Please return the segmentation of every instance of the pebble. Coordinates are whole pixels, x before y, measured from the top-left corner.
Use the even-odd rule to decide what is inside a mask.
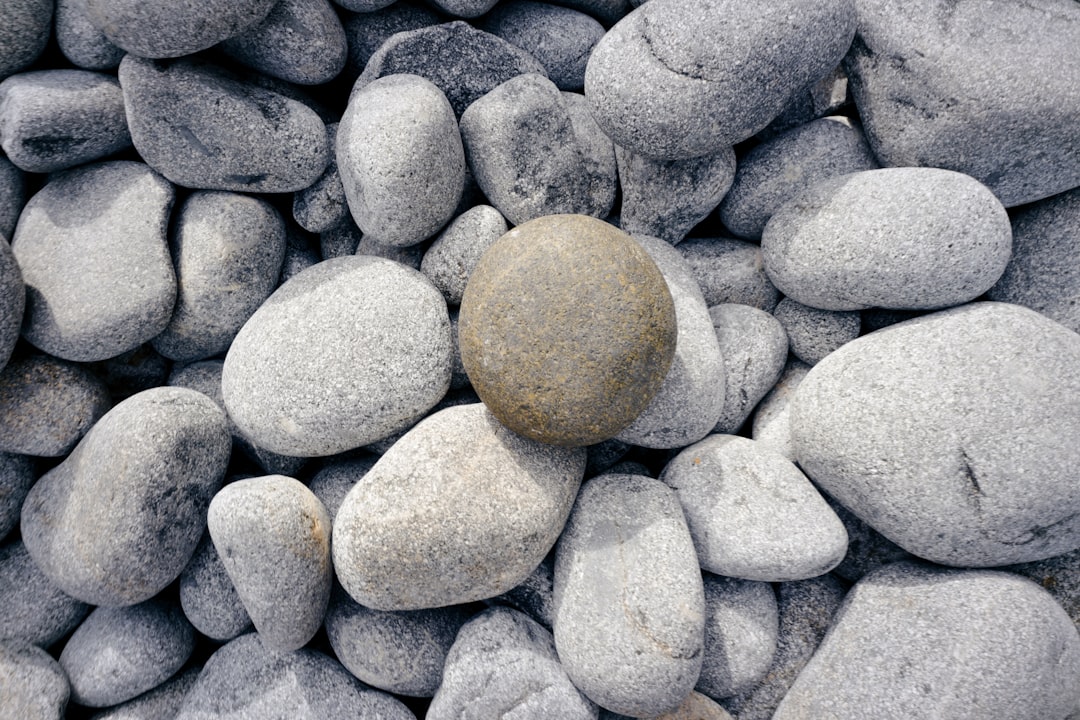
[[[33,459],[27,456],[0,451],[0,540],[7,536],[19,523],[20,512],[23,501],[36,479],[35,469]]]
[[[64,593],[37,568],[22,542],[17,540],[0,547],[0,640],[19,640],[48,649],[77,627],[90,611],[91,607]]]
[[[230,441],[225,416],[208,397],[192,391],[176,388],[154,388],[126,399],[103,416],[63,462],[38,479],[23,504],[21,520],[23,539],[35,563],[50,580],[73,597],[95,605],[126,606],[150,599],[177,578],[190,559],[202,533],[206,509],[224,474],[229,455]]]
[[[844,524],[849,540],[847,553],[843,561],[833,570],[833,574],[850,583],[854,583],[873,570],[890,563],[915,559],[912,555],[879,533],[838,502],[826,496],[827,501]]]
[[[543,444],[507,431],[481,403],[450,407],[428,417],[398,440],[347,495],[334,521],[333,559],[338,581],[357,602],[377,610],[412,610],[459,604],[496,596],[520,584],[541,561],[559,538],[585,470],[586,451]]]
[[[348,52],[346,72],[350,80],[360,76],[371,57],[385,42],[398,33],[416,30],[440,24],[441,20],[438,14],[427,5],[415,0],[334,0],[340,5],[357,12],[343,21],[347,40]],[[403,61],[407,53],[401,53]]]
[[[0,370],[5,367],[13,353],[19,337],[25,310],[25,283],[17,260],[10,245],[4,237],[0,236]]]
[[[120,608],[97,607],[82,623],[67,642],[58,660],[71,682],[71,699],[78,704],[90,707],[106,707],[122,703],[158,686],[178,671],[192,654],[194,647],[194,631],[175,602],[158,598],[141,604]]]
[[[3,709],[5,716],[13,719],[63,720],[70,696],[70,687],[63,668],[43,649],[22,641],[0,641],[0,696],[4,701]]]
[[[336,157],[337,135],[339,123],[333,122],[326,125],[330,157],[329,162],[322,175],[306,188],[296,192],[293,197],[292,214],[298,225],[309,232],[318,233],[330,230],[344,221],[352,221]]]
[[[385,255],[378,253],[357,252],[362,241],[363,234],[347,214],[344,219],[319,235],[319,248],[322,259],[326,260],[356,254],[371,254],[390,259],[395,259],[390,252]],[[392,250],[398,249],[388,246],[380,246]]]
[[[308,487],[322,503],[332,520],[336,517],[338,511],[347,494],[367,473],[380,457],[376,455],[364,455],[357,458],[350,458],[327,462],[308,482]]]
[[[856,311],[823,310],[805,305],[789,298],[785,298],[778,303],[772,315],[780,322],[787,336],[791,353],[800,360],[812,366],[834,351],[859,336],[861,325],[861,315]]]
[[[54,4],[54,0],[7,0],[0,9],[0,80],[22,70],[34,63],[43,52],[50,38]]]
[[[318,251],[314,248],[306,235],[302,234],[298,228],[291,224],[286,224],[286,253],[278,285],[283,284],[297,274],[319,262],[320,258]]]
[[[708,697],[697,692],[691,692],[676,710],[656,716],[650,720],[732,720],[731,716],[721,707]],[[634,720],[631,718],[601,709],[599,720]]]
[[[675,493],[658,480],[634,475],[603,475],[587,482],[582,488],[556,551],[554,578],[554,638],[560,660],[574,684],[594,702],[609,710],[638,717],[662,714],[676,709],[697,683],[702,666],[705,622],[704,590],[694,546]]]
[[[12,238],[20,214],[25,203],[26,187],[26,175],[0,152],[0,238],[7,242]],[[0,254],[6,252],[0,244]]]
[[[723,411],[713,429],[714,433],[735,434],[744,424],[763,397],[775,386],[783,371],[788,355],[788,338],[784,328],[776,318],[764,311],[747,305],[725,303],[708,308],[725,368],[725,393]]]
[[[508,606],[525,613],[549,630],[554,625],[553,582],[553,559],[550,553],[522,583],[503,594],[487,601],[491,607]]]
[[[421,263],[420,269],[442,293],[448,305],[459,306],[469,278],[486,250],[508,231],[508,224],[502,214],[492,206],[484,204],[475,206],[454,218],[440,234],[424,254]]]
[[[87,70],[111,70],[117,67],[126,53],[123,49],[113,44],[99,28],[94,24],[86,7],[86,0],[56,0],[55,13],[55,30],[57,43],[63,55],[74,65]]]
[[[182,610],[188,620],[199,632],[216,641],[228,641],[250,630],[252,626],[252,621],[209,534],[205,533],[191,560],[179,577],[179,598]]]
[[[432,0],[432,4],[439,9],[452,16],[467,18],[475,18],[481,16],[494,7],[498,0]]]
[[[686,261],[709,307],[727,303],[748,305],[771,313],[781,298],[780,293],[772,283],[765,271],[761,247],[756,244],[732,238],[718,237],[714,238],[691,238],[678,243],[677,248]]]
[[[795,390],[811,369],[809,365],[796,358],[790,358],[776,384],[759,403],[754,414],[751,429],[751,437],[792,461],[796,460],[795,451],[791,437],[790,427],[791,399]]]
[[[775,592],[769,583],[718,576],[706,573],[703,577],[705,593],[705,630],[704,659],[696,690],[711,698],[726,698],[751,690],[766,674],[776,653],[779,630],[779,611]]]
[[[419,271],[424,251],[427,246],[426,242],[408,247],[401,247],[382,244],[375,241],[369,236],[361,236],[354,250],[354,255],[364,255],[384,258],[399,263],[415,270]],[[361,234],[353,222],[349,221],[343,224],[350,228],[350,232],[357,236]]]
[[[166,228],[174,197],[173,186],[143,163],[115,160],[77,168],[56,177],[30,199],[22,213],[11,246],[27,287],[23,337],[40,349],[61,359],[86,362],[109,359],[133,349],[160,333],[168,323],[175,301],[176,281],[167,246]]]
[[[840,116],[854,107],[848,92],[848,79],[841,64],[815,83],[799,91],[794,95],[785,108],[764,130],[757,134],[756,138],[762,141],[768,141],[793,128],[830,116]]]
[[[187,694],[194,685],[202,667],[190,667],[164,683],[129,701],[95,714],[90,720],[159,720],[175,718]]]
[[[168,360],[155,351],[151,345],[147,343],[108,359],[88,364],[90,370],[104,381],[114,402],[118,402],[135,394],[164,384],[170,372],[170,364]]]

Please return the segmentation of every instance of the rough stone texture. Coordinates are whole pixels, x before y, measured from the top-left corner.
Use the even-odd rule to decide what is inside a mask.
[[[1027,308],[1000,303],[975,303],[902,323],[851,342],[813,368],[794,394],[790,428],[798,461],[808,475],[828,493],[885,536],[917,556],[945,565],[990,566],[1044,559],[1076,549],[1080,540],[1080,491],[1062,469],[1080,464],[1080,407],[1073,401],[1080,388],[1080,336]]]
[[[82,367],[44,355],[33,354],[11,361],[0,373],[0,452],[39,456],[58,457],[66,455],[89,429],[111,406],[108,390],[99,379]],[[0,521],[0,538],[5,533]]]
[[[1080,188],[1048,199],[1017,212],[1012,218],[1013,254],[1002,276],[988,292],[989,299],[1030,307],[1076,332],[1080,332],[1080,219]]]
[[[634,475],[602,475],[584,484],[556,551],[554,582],[554,640],[563,666],[575,685],[597,704],[616,712],[641,717],[673,711],[693,689],[702,668],[705,616],[703,583],[693,544],[675,493],[657,480]]]
[[[858,30],[845,64],[853,97],[862,117],[871,147],[884,166],[928,166],[961,171],[986,184],[1007,207],[1038,200],[1080,186],[1080,137],[1073,131],[1080,109],[1080,93],[1074,80],[1080,65],[1080,6],[1067,0],[1036,0],[1032,2],[925,0],[900,4],[885,0],[858,0]]]
[[[251,628],[252,622],[209,534],[204,534],[191,560],[182,572],[179,581],[179,598],[182,610],[189,621],[199,632],[217,641],[228,641],[240,635]]]
[[[378,79],[354,91],[339,126],[336,149],[338,167],[351,214],[361,231],[379,244],[405,247],[417,244],[434,234],[451,219],[463,192],[465,179],[465,157],[462,141],[452,109],[442,91],[426,79],[413,75],[397,75]]]
[[[384,0],[335,0],[339,4],[359,12],[343,21],[348,47],[348,57],[345,72],[350,79],[359,77],[373,54],[393,35],[439,24],[442,20],[430,7],[416,0],[398,0],[392,4]],[[360,3],[383,6],[378,9],[359,8],[351,7]]]
[[[843,561],[833,570],[833,574],[851,583],[855,583],[869,572],[889,563],[915,559],[912,555],[880,534],[839,503],[826,496],[827,501],[844,524],[849,538],[848,551]]]
[[[529,73],[511,78],[472,103],[461,117],[461,134],[470,168],[488,200],[515,226],[539,217],[556,214],[579,214],[605,218],[614,203],[617,181],[613,146],[591,118],[584,104],[579,105],[572,93],[563,93],[544,75]]]
[[[129,127],[136,150],[150,166],[178,185],[199,189],[274,193],[293,192],[307,187],[320,177],[329,162],[330,150],[324,123],[314,111],[298,101],[243,80],[221,68],[195,58],[161,62],[128,56],[120,63],[119,78],[123,91]]]
[[[563,0],[562,5],[569,7],[590,15],[600,21],[604,27],[610,27],[634,8],[629,0]]]
[[[55,19],[55,29],[57,42],[62,53],[73,65],[90,70],[111,70],[116,68],[126,53],[123,49],[111,43],[102,31],[92,22],[86,6],[86,0],[56,0]]]
[[[129,701],[93,715],[91,720],[159,720],[175,718],[187,694],[194,685],[201,670],[201,667],[193,667],[186,670],[155,688]]]
[[[36,479],[34,464],[32,458],[22,455],[0,452],[0,541],[18,525],[23,500]]]
[[[229,456],[230,442],[225,416],[205,395],[178,388],[155,388],[130,397],[101,418],[66,459],[36,482],[23,505],[21,523],[23,539],[36,564],[60,589],[87,603],[110,606],[128,606],[151,598],[178,577],[190,559],[203,532],[206,509],[223,476]]]
[[[422,243],[408,247],[401,247],[386,245],[376,242],[368,236],[362,236],[356,246],[354,254],[378,257],[394,261],[408,267],[419,271],[426,243]],[[350,219],[346,224],[356,235],[360,235],[360,231]]]
[[[0,698],[4,698],[3,710],[6,717],[48,720],[63,720],[70,696],[70,687],[63,669],[50,655],[40,648],[21,641],[1,641],[0,646]]]
[[[29,200],[21,216],[11,246],[27,287],[24,337],[35,346],[59,358],[77,361],[105,360],[131,350],[158,334],[167,324],[175,302],[176,279],[168,254],[165,232],[175,190],[165,179],[140,162],[114,161],[77,168],[56,177]]]
[[[432,0],[432,4],[449,15],[466,18],[475,18],[481,16],[495,6],[498,0]]]
[[[481,403],[448,408],[426,418],[393,445],[349,493],[335,517],[333,555],[338,581],[355,600],[372,609],[407,610],[446,606],[492,597],[511,589],[525,579],[551,549],[562,530],[585,470],[585,450],[541,444],[507,431]]]
[[[1080,628],[1080,549],[1069,553],[1044,560],[1008,566],[1000,568],[1030,578],[1050,593],[1065,610],[1078,628]]]
[[[24,315],[26,291],[22,273],[11,247],[5,238],[0,234],[0,370],[7,364],[19,338]]]
[[[357,458],[342,459],[325,464],[312,478],[308,484],[309,489],[315,494],[326,509],[331,519],[334,519],[345,497],[354,485],[362,479],[378,459],[378,455],[364,455]]]
[[[449,305],[459,305],[470,275],[475,268],[484,252],[509,229],[506,220],[499,211],[489,205],[478,205],[459,215],[444,229],[424,254],[420,269],[443,294]]]
[[[712,698],[725,698],[750,690],[765,676],[776,652],[779,629],[779,612],[775,592],[768,583],[736,579],[705,574],[703,578],[705,593],[706,622],[705,629],[704,659],[696,690]]]
[[[164,384],[170,370],[170,362],[158,353],[147,343],[108,359],[91,363],[88,366],[91,371],[104,381],[115,403],[145,390],[154,388]]]
[[[443,670],[447,655],[461,628],[474,613],[464,606],[397,612],[373,610],[356,603],[338,586],[334,591],[325,621],[327,635],[337,657],[350,672],[362,681],[376,688],[406,696],[433,697],[443,681]]]
[[[319,233],[329,230],[344,221],[351,219],[343,185],[338,169],[336,156],[337,132],[339,124],[335,122],[326,125],[330,158],[329,163],[321,176],[308,187],[296,192],[293,199],[292,214],[297,223],[304,229],[310,232]]]
[[[708,697],[697,692],[692,692],[675,710],[656,716],[649,720],[732,720],[731,716],[720,706]],[[631,718],[601,708],[599,720],[634,720]]]
[[[392,0],[334,0],[338,5],[356,13],[361,17],[368,15],[386,8],[394,1]]]
[[[279,285],[283,284],[297,274],[319,262],[320,258],[318,251],[309,241],[307,236],[301,233],[295,225],[287,222],[286,229],[286,254],[282,269]]]
[[[38,569],[21,541],[14,541],[0,548],[0,640],[18,640],[48,648],[77,627],[91,610],[89,606],[67,595],[57,587]]]
[[[427,715],[427,720],[450,720],[466,717],[545,717],[572,720],[595,720],[598,707],[576,688],[561,665],[551,633],[525,614],[508,608],[492,608],[475,617],[462,627],[447,657],[442,683],[434,697]]]
[[[724,365],[705,301],[689,265],[678,251],[662,240],[646,236],[635,238],[654,260],[663,276],[674,300],[677,328],[674,358],[659,390],[645,409],[630,425],[615,436],[624,442],[650,448],[680,448],[700,440],[715,426],[723,410],[726,384]]]
[[[661,389],[676,352],[677,310],[661,270],[639,243],[607,223],[581,215],[555,215],[537,219],[508,232],[485,253],[471,275],[462,300],[459,333],[463,364],[478,394],[502,423],[516,432],[539,441],[563,445],[588,445],[610,438],[638,418]]]
[[[812,1],[787,0],[766,6],[742,4],[734,0],[664,0],[644,4],[619,21],[596,45],[585,72],[585,92],[598,123],[618,145],[639,154],[664,160],[684,159],[713,154],[752,136],[779,114],[793,95],[833,70],[847,51],[855,31],[855,6],[851,0]]]
[[[788,336],[780,322],[767,312],[747,305],[735,304],[721,304],[708,308],[725,368],[725,387],[724,408],[713,430],[716,433],[736,434],[761,400],[776,384],[782,374],[788,354]]]
[[[794,128],[753,148],[738,164],[733,183],[720,204],[719,216],[727,229],[737,236],[751,240],[759,240],[770,217],[786,202],[817,182],[844,174],[877,168],[878,164],[859,126],[844,116],[822,118]]]
[[[990,571],[953,571],[899,562],[872,573],[852,588],[822,644],[796,680],[773,716],[777,720],[812,717],[865,718],[869,709],[877,717],[947,717],[962,720],[981,718],[1067,718],[1080,702],[1080,637],[1067,614],[1048,594],[1033,583],[1010,574]]]
[[[0,153],[0,236],[6,244],[8,239],[12,237],[20,214],[25,203],[26,185],[26,178],[23,172]],[[5,249],[0,245],[0,258],[5,253]],[[7,273],[6,267],[3,272]]]
[[[553,589],[553,559],[550,554],[522,583],[503,594],[489,600],[488,604],[494,606],[506,605],[525,613],[545,627],[550,629],[554,622]]]
[[[351,256],[325,261],[304,271],[280,287],[243,326],[226,355],[222,378],[223,398],[229,414],[241,431],[255,443],[277,453],[300,456],[325,456],[366,445],[411,425],[437,403],[449,387],[452,345],[448,314],[443,297],[422,274],[392,261],[368,256]]]
[[[829,116],[838,116],[850,111],[854,107],[848,92],[848,80],[841,64],[829,73],[811,85],[802,89],[794,95],[785,108],[767,127],[756,135],[760,141],[768,141],[789,130]]]
[[[710,307],[726,303],[734,303],[752,306],[771,314],[780,299],[780,293],[772,283],[766,273],[761,248],[755,244],[735,239],[721,237],[717,238],[694,238],[683,241],[676,247],[689,264],[692,273]]]
[[[376,253],[356,253],[363,238],[363,234],[356,226],[348,212],[347,205],[345,209],[346,214],[345,218],[327,230],[319,234],[319,244],[320,254],[323,260],[355,254],[371,254],[390,259],[395,259],[391,253],[384,254]],[[392,251],[399,249],[389,246],[379,246]]]
[[[9,0],[0,7],[0,79],[5,78],[29,66],[41,55],[49,40],[54,9],[54,0]]]
[[[773,312],[774,317],[780,322],[787,336],[791,353],[800,360],[812,366],[816,364],[829,354],[859,336],[861,323],[860,312],[853,311],[822,310],[799,303],[789,298],[783,298]]]
[[[766,395],[758,405],[752,421],[751,437],[793,461],[796,459],[790,431],[790,405],[792,396],[795,390],[811,369],[809,365],[793,357],[788,362],[775,385]]]
[[[78,704],[91,707],[107,707],[124,702],[158,686],[183,666],[194,650],[194,631],[175,602],[158,598],[138,605],[120,608],[96,608],[83,622],[67,642],[58,660],[71,682],[71,699]]]

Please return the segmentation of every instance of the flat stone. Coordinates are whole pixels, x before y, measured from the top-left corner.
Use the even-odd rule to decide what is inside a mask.
[[[763,397],[775,386],[783,371],[788,355],[788,338],[784,328],[777,319],[765,311],[746,305],[726,303],[710,307],[709,311],[725,368],[724,408],[713,430],[716,433],[735,434],[744,424]]]
[[[54,5],[54,0],[12,0],[4,3],[0,13],[0,79],[5,78],[31,65],[43,52],[50,38]]]
[[[160,720],[164,718],[175,718],[187,694],[194,685],[202,667],[191,667],[175,676],[171,679],[133,699],[95,714],[90,720]]]
[[[645,250],[628,235],[601,221],[578,214],[541,217],[509,232],[487,250],[470,277],[462,301],[459,332],[464,367],[479,396],[503,424],[518,433],[542,442],[566,445],[589,445],[615,436],[638,417],[660,390],[676,351],[676,307],[661,271]]]
[[[344,499],[353,486],[363,478],[380,457],[376,455],[364,455],[357,458],[343,459],[326,463],[311,479],[307,484],[309,488],[322,503],[332,520],[336,517],[337,513]]]
[[[783,298],[773,312],[774,317],[780,322],[787,336],[791,353],[800,360],[812,366],[816,364],[829,354],[859,336],[861,325],[861,315],[856,311],[823,310],[798,303],[790,298]]]
[[[460,304],[469,277],[485,251],[509,229],[506,220],[499,211],[489,205],[477,205],[453,219],[424,253],[420,269],[443,294],[448,304],[455,306]]]
[[[18,525],[22,503],[36,479],[33,459],[24,455],[0,452],[0,539],[4,538]]]
[[[696,690],[712,698],[725,698],[751,690],[765,677],[776,653],[779,630],[779,611],[775,593],[770,584],[766,583],[704,574],[706,624],[705,629],[704,659]]]
[[[337,163],[336,154],[337,132],[340,123],[334,122],[326,125],[330,155],[329,163],[321,176],[308,187],[296,192],[293,199],[292,214],[297,223],[305,230],[316,233],[324,232],[347,220],[351,222],[351,217]]]
[[[44,720],[63,720],[70,696],[70,687],[63,668],[43,649],[22,641],[2,641],[0,645],[0,697],[4,698],[4,712],[12,718],[40,718]]]
[[[372,55],[388,40],[397,33],[411,31],[440,24],[442,20],[434,10],[416,0],[335,0],[338,4],[357,12],[344,20],[344,27],[347,39],[348,55],[345,73],[350,79],[360,77]],[[407,53],[402,53],[403,60]]]
[[[747,305],[772,313],[781,296],[766,273],[760,245],[731,238],[719,237],[715,238],[692,238],[679,243],[677,248],[687,262],[709,307],[726,303],[733,303]]]
[[[809,365],[796,358],[791,358],[788,362],[775,385],[759,403],[754,414],[751,429],[751,438],[768,446],[790,460],[796,460],[790,429],[791,400],[795,390],[811,369]]]
[[[24,173],[0,152],[0,237],[6,242],[12,237],[20,214],[26,199],[26,178]],[[5,252],[0,246],[0,253]]]
[[[56,0],[55,15],[55,30],[57,43],[63,55],[75,66],[89,70],[111,70],[116,68],[126,53],[123,49],[113,44],[93,22],[87,9],[85,0]]]
[[[78,626],[90,611],[91,607],[64,593],[38,569],[21,541],[14,541],[0,548],[0,640],[19,640],[45,648],[52,646]]]
[[[190,561],[181,574],[179,580],[179,598],[182,610],[190,623],[201,633],[216,641],[229,641],[251,629],[252,621],[208,532],[203,537]]]

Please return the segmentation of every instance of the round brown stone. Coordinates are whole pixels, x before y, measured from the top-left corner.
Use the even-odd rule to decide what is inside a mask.
[[[500,422],[516,432],[534,440],[564,446],[589,445],[612,437],[638,417],[656,394],[673,361],[677,330],[674,304],[664,278],[651,258],[628,234],[600,220],[582,215],[551,215],[528,221],[505,234],[485,252],[469,279],[461,302],[459,336],[463,364],[476,392]]]

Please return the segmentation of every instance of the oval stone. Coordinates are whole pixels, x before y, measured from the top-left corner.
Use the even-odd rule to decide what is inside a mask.
[[[182,610],[195,629],[213,640],[228,641],[251,629],[252,622],[208,532],[203,537],[190,562],[181,574],[179,581],[179,598]]]
[[[62,591],[38,569],[21,541],[14,541],[0,548],[0,640],[20,640],[46,648],[56,643],[77,627],[91,610],[90,606],[71,597]]]
[[[65,717],[65,712],[70,696],[70,686],[64,670],[45,650],[23,641],[0,641],[0,696],[3,700],[3,711],[8,718],[40,718],[44,720],[60,720]]]

